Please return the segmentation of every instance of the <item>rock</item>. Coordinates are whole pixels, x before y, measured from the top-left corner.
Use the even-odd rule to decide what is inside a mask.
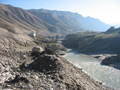
[[[32,52],[40,52],[40,53],[44,51],[45,50],[41,47],[40,47],[36,46],[38,47],[33,47],[32,50]]]
[[[106,57],[106,58],[102,60],[101,65],[107,65],[113,67],[117,69],[120,69],[120,55],[118,55],[114,56]]]
[[[57,58],[55,55],[53,55],[44,54],[36,58],[33,62],[28,65],[29,67],[27,68],[32,69],[33,69],[33,70],[42,72],[49,73],[55,71],[60,68],[62,68],[62,66],[59,62],[58,56]]]
[[[12,89],[2,89],[3,90],[14,90]],[[1,90],[1,89],[0,89],[0,90]]]
[[[24,62],[19,66],[20,70],[25,70],[25,68],[27,68],[26,62]]]
[[[25,59],[28,57],[25,55],[22,56],[24,60]]]
[[[55,49],[54,51],[52,47],[46,47],[45,49],[45,53],[48,54],[54,55],[55,53]]]
[[[10,68],[11,69],[9,65],[8,66],[2,63],[0,63],[0,83],[2,83],[6,81],[6,79],[7,81],[9,77],[10,78],[12,76],[10,72]]]
[[[37,57],[45,50],[41,47],[33,47],[32,49],[31,56]]]
[[[27,78],[23,77],[19,76],[21,75],[16,75],[14,79],[9,81],[6,81],[6,83],[17,83],[22,81],[26,83],[29,83],[29,80]]]
[[[59,55],[65,55],[65,51],[57,51],[56,54]]]

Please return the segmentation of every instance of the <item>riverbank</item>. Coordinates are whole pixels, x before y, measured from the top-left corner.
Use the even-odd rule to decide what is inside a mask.
[[[113,56],[116,56],[118,54],[92,54],[89,56],[91,56],[98,59],[102,61],[103,60],[106,58]]]
[[[99,59],[95,58],[94,57],[90,55],[81,54],[74,52],[76,53],[69,51],[71,52],[67,52],[66,55],[63,56],[70,62],[76,66],[80,68],[82,68],[83,72],[84,71],[91,77],[95,80],[102,82],[103,84],[113,88],[116,90],[119,90],[120,88],[119,84],[120,82],[119,77],[120,79],[120,71],[114,68],[107,66],[102,65],[100,64],[101,62]]]

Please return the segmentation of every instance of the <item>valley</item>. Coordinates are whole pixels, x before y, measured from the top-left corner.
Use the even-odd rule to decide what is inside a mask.
[[[111,26],[97,19],[90,17],[85,17],[77,13],[66,11],[62,11],[43,9],[24,9],[10,5],[0,4],[0,87],[4,90],[46,90],[115,90],[120,89],[119,85],[120,81],[119,79],[120,73],[119,68],[116,68],[116,63],[119,64],[120,45],[119,40],[120,42],[120,28],[109,27]],[[107,54],[110,55],[109,59],[106,55],[104,59],[99,59],[99,54],[102,57]],[[68,49],[72,49],[72,51],[67,52]],[[117,56],[111,56],[115,54]],[[98,56],[93,56],[97,54]],[[106,63],[109,61],[111,63]]]

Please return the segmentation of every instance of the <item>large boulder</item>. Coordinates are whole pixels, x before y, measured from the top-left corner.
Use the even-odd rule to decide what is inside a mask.
[[[28,69],[31,69],[35,71],[39,71],[45,73],[49,73],[56,72],[58,69],[59,71],[61,67],[62,69],[62,64],[61,66],[59,58],[54,55],[52,55],[44,54],[39,56],[33,59],[35,60],[33,62],[29,64]]]
[[[32,52],[43,52],[44,50],[42,47],[38,46],[32,48]]]
[[[42,47],[40,47],[36,46],[38,47],[33,47],[32,49],[31,56],[36,56],[36,57],[40,55],[44,50]]]

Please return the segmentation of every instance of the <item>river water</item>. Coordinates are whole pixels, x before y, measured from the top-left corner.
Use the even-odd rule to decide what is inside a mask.
[[[100,61],[99,60],[94,58],[91,56],[86,55],[82,54],[72,53],[74,52],[68,52],[64,57],[73,64],[78,67],[83,69],[85,73],[86,73],[92,77],[94,79],[100,81],[105,85],[113,88],[116,90],[120,90],[120,70],[118,70],[114,68],[108,66],[100,65]]]

